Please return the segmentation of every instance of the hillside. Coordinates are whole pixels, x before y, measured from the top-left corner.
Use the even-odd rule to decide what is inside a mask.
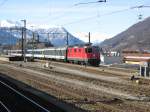
[[[110,39],[108,39],[104,41],[100,44],[100,47],[104,47],[109,48],[116,50],[126,50],[124,49],[129,50],[150,50],[150,17],[146,19],[145,20],[133,25],[134,26],[132,26],[125,31],[121,33]]]

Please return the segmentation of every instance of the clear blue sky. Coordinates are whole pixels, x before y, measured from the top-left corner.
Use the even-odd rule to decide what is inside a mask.
[[[85,5],[81,5],[75,6],[76,3],[89,2],[98,1],[96,0],[0,0],[0,20],[4,20],[6,19],[8,20],[19,21],[22,19],[26,19],[28,24],[35,24],[39,25],[44,24],[51,26],[53,26],[57,25],[65,27],[70,32],[74,34],[77,32],[89,32],[103,34],[109,37],[111,37],[123,31],[133,24],[138,22],[138,15],[141,14],[143,15],[143,19],[149,17],[150,15],[150,8],[134,9],[111,14],[112,12],[120,10],[128,9],[131,7],[141,5],[149,5],[150,7],[150,1],[148,0],[109,0],[105,3],[89,4]],[[99,39],[101,40],[105,39],[105,36],[103,39]]]

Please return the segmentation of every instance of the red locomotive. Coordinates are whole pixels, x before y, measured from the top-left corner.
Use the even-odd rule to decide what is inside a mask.
[[[100,54],[99,47],[97,46],[75,46],[73,47],[68,47],[67,54],[67,60],[70,62],[81,64],[86,64],[91,65],[98,66],[100,62]]]

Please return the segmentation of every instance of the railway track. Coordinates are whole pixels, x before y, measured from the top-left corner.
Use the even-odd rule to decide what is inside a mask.
[[[110,74],[108,75],[104,72],[98,74],[100,75],[96,75],[84,72],[76,71],[78,70],[72,72],[72,70],[70,70],[63,68],[58,67],[59,69],[50,70],[50,69],[41,68],[33,66],[29,65],[31,66],[24,66],[25,68],[35,70],[40,73],[40,72],[45,73],[50,75],[42,75],[45,76],[50,77],[55,79],[63,81],[67,80],[66,82],[74,83],[75,85],[75,82],[78,82],[78,86],[84,85],[82,83],[82,82],[86,83],[88,86],[88,82],[92,87],[90,88],[93,88],[97,86],[99,86],[104,89],[102,90],[104,91],[109,93],[110,91],[110,89],[114,89],[115,91],[119,90],[118,92],[120,95],[119,91],[121,91],[127,94],[132,94],[134,96],[138,96],[140,99],[140,96],[144,95],[149,96],[149,93],[144,92],[144,90],[146,91],[150,91],[149,86],[139,85],[135,84],[128,79],[129,80],[125,80],[117,77],[111,77],[114,75],[109,76]],[[127,97],[127,99],[131,99],[129,98]],[[136,100],[136,98],[134,98],[135,100]],[[40,77],[43,78],[45,77]],[[105,90],[106,87],[106,91]],[[138,99],[137,97],[137,101]],[[82,85],[79,85],[80,84]]]
[[[34,101],[30,98],[29,97],[24,95],[20,92],[6,83],[1,80],[0,81],[1,95],[0,100],[1,98],[1,105],[4,107],[6,111],[11,112],[25,112],[30,111],[34,112],[33,111],[39,112],[43,111],[41,112],[51,112],[51,111],[42,106],[35,101]]]
[[[104,79],[109,77],[107,76],[112,76],[116,74],[110,74],[103,72],[98,75],[102,75],[107,77],[99,79],[88,77],[86,77],[80,74],[76,75],[74,75],[74,73],[67,73],[66,69],[57,72],[55,67],[51,69],[47,68],[47,69],[43,68],[39,68],[39,63],[34,63],[36,64],[22,65],[20,68],[20,64],[16,65],[13,67],[8,66],[6,67],[10,68],[8,72],[10,73],[13,72],[11,76],[15,77],[19,80],[25,81],[26,82],[34,87],[35,87],[48,93],[56,96],[59,98],[72,103],[78,106],[83,108],[87,108],[91,107],[92,108],[97,108],[94,110],[96,110],[100,111],[101,109],[107,112],[111,112],[111,110],[115,111],[116,112],[126,112],[130,111],[149,112],[150,110],[150,109],[147,108],[148,104],[145,104],[145,100],[144,102],[133,101],[131,102],[127,100],[121,98],[117,95],[118,93],[114,96],[111,94],[111,90],[115,89],[120,90],[121,90],[122,93],[127,92],[134,94],[135,93],[139,94],[139,92],[143,93],[144,95],[147,91],[147,95],[149,95],[149,86],[147,87],[142,87],[145,85],[139,86],[141,85],[137,86],[131,82],[123,84],[109,80]],[[93,84],[97,86],[97,88],[101,88],[101,91],[96,91],[91,85]],[[83,72],[88,72],[82,68],[76,68],[78,72],[75,72],[78,73],[80,69]],[[107,88],[108,92],[102,92],[103,87]],[[94,75],[93,71],[90,71],[91,75]],[[6,68],[1,68],[1,72],[2,71]],[[120,77],[123,75],[116,75]],[[92,88],[87,89],[88,86]],[[13,73],[16,71],[15,75]],[[84,107],[87,105],[89,107]],[[22,75],[18,74],[22,73]],[[84,86],[82,85],[84,82]],[[93,111],[91,112],[95,112],[97,111]],[[128,110],[125,109],[128,108]],[[83,83],[78,83],[81,82]]]
[[[36,95],[28,91],[24,90],[17,85],[11,82],[10,81],[9,77],[5,76],[1,74],[0,75],[0,112],[68,112],[67,108],[66,110],[65,110],[60,107],[59,108],[56,104],[55,106],[56,101],[54,104],[49,101],[46,100],[40,96],[36,96]],[[27,85],[22,84],[27,88],[28,88]],[[15,82],[16,84],[21,83],[19,82]],[[12,79],[11,79],[11,80],[15,81]],[[49,99],[48,96],[47,98]],[[33,91],[35,91],[34,89]],[[39,92],[38,93],[39,95]]]
[[[12,112],[7,108],[9,107],[5,107],[7,106],[2,102],[0,100],[0,108],[1,112]]]
[[[95,73],[99,72],[103,73],[102,72],[106,74],[107,73],[115,75],[118,75],[125,76],[123,75],[130,76],[133,74],[137,74],[138,72],[138,70],[134,69],[123,68],[115,67],[105,66],[101,65],[98,67],[94,67],[90,66],[80,65],[68,63],[53,61],[38,60],[35,61],[42,63],[45,62],[51,63],[50,64],[55,66],[66,67],[72,69],[78,69],[82,70],[81,69],[85,71],[89,71],[87,72],[91,71]]]
[[[135,75],[139,74],[138,73],[138,70],[136,69],[130,69],[132,68],[128,69],[130,68],[117,67],[105,66],[101,65],[98,67],[87,66],[75,64],[61,62],[55,61],[41,60],[37,59],[35,60],[38,64],[34,66],[38,66],[42,63],[46,63],[47,62],[51,64],[52,66],[65,67],[72,69],[77,69],[81,70],[82,69],[83,71],[87,71],[87,72],[91,71],[95,73],[99,73],[100,72],[105,74],[109,74],[110,76],[110,74],[114,75],[125,76],[123,75],[128,76],[130,76],[134,74]],[[18,62],[8,62],[1,60],[5,63],[14,64],[18,64]],[[31,62],[27,62],[30,63],[31,65]]]

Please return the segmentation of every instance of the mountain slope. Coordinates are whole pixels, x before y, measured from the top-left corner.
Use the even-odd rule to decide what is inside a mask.
[[[150,17],[146,19],[145,20],[138,23],[132,26],[125,31],[121,33],[110,39],[108,39],[104,41],[99,45],[102,47],[108,47],[112,49],[119,50],[127,49],[130,50],[149,50],[150,48]]]

